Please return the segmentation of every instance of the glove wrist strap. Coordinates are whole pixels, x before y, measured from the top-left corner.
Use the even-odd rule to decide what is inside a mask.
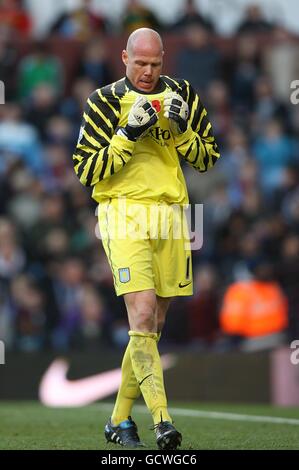
[[[127,138],[127,139],[131,141],[136,142],[137,139],[128,131],[127,127],[120,127],[117,131],[117,135],[120,135]]]

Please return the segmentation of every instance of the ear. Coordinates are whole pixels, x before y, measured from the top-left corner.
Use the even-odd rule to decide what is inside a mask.
[[[123,50],[122,53],[122,60],[125,66],[129,65],[128,64],[128,54],[126,50]]]

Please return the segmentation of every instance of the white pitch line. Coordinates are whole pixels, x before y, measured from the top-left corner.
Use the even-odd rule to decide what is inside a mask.
[[[199,417],[206,418],[227,420],[238,421],[248,421],[265,423],[288,424],[295,425],[299,425],[299,419],[285,418],[280,417],[264,416],[249,415],[233,413],[225,412],[206,411],[192,410],[176,408],[169,408],[174,414],[191,417]]]
[[[191,409],[175,408],[168,409],[175,415],[185,416],[193,418],[202,418],[224,420],[235,421],[256,422],[265,423],[282,424],[299,425],[299,419],[285,418],[281,417],[263,416],[250,415],[233,413],[227,412],[205,411],[195,410]],[[137,405],[133,407],[137,411],[141,413],[150,413],[145,406]],[[104,404],[99,404],[103,409],[107,409],[112,410],[112,405]]]

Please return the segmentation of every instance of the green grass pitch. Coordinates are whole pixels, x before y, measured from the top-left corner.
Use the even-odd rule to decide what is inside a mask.
[[[172,413],[176,425],[184,437],[181,449],[264,449],[268,450],[299,449],[299,408],[281,408],[263,405],[231,405],[192,403],[171,403],[172,407],[181,408],[180,414]],[[112,404],[100,403],[81,408],[57,409],[44,407],[36,402],[0,402],[0,449],[40,449],[65,450],[69,449],[122,450],[125,448],[106,443],[103,434],[103,427],[111,412]],[[156,449],[154,434],[150,429],[152,423],[149,415],[144,408],[138,406],[132,417],[138,424],[140,437],[146,445],[145,450]],[[212,417],[206,412],[233,413],[239,415],[236,420],[233,415],[217,415]],[[191,415],[190,410],[201,410],[204,416],[184,416],[184,412]],[[247,420],[249,415],[262,417],[254,421]],[[275,422],[275,417],[285,418],[280,422]],[[284,419],[291,419],[291,422],[285,422]]]

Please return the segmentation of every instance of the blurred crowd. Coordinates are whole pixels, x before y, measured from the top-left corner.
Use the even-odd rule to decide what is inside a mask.
[[[221,159],[212,171],[200,175],[183,163],[191,203],[204,203],[203,248],[193,253],[195,295],[191,298],[178,298],[171,305],[162,342],[182,347],[218,350],[255,347],[255,342],[270,347],[299,338],[299,106],[291,103],[291,81],[298,78],[299,40],[279,25],[268,22],[258,6],[250,5],[226,48],[222,47],[211,20],[203,16],[196,3],[186,0],[184,12],[173,25],[163,25],[150,10],[137,0],[129,0],[118,31],[113,30],[106,18],[94,13],[86,0],[78,10],[64,13],[55,20],[42,42],[31,38],[32,20],[22,1],[2,0],[0,4],[0,80],[4,81],[6,104],[0,106],[0,339],[5,341],[7,348],[23,351],[50,349],[66,351],[72,348],[87,348],[92,344],[122,347],[128,341],[126,313],[122,299],[115,296],[112,277],[101,243],[96,236],[96,204],[91,200],[89,191],[81,186],[74,173],[71,158],[77,138],[86,99],[93,90],[120,78],[111,64],[111,52],[107,46],[111,35],[126,35],[137,27],[146,26],[156,28],[164,37],[166,54],[172,54],[172,69],[164,71],[170,75],[188,79],[200,95],[208,111],[221,152]],[[60,48],[69,40],[80,41],[80,59],[68,77],[65,63],[48,47],[53,37],[60,37]],[[167,45],[172,37],[181,40],[179,48],[168,52]],[[24,41],[29,47],[20,54]]]

